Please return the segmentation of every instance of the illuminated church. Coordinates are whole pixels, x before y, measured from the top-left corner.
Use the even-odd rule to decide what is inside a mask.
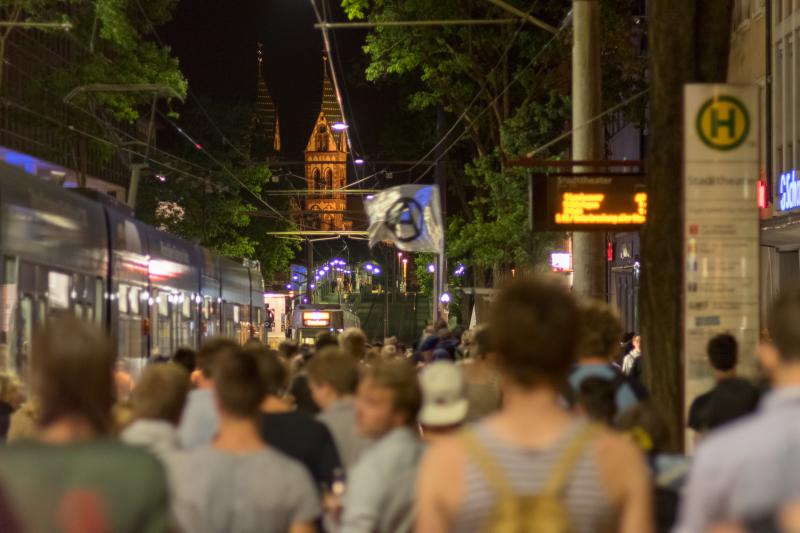
[[[337,130],[332,126],[344,123],[341,106],[331,79],[327,57],[323,56],[323,78],[320,110],[314,124],[304,151],[305,175],[307,194],[304,203],[295,205],[296,219],[302,229],[332,230],[336,231],[350,229],[353,223],[345,218],[347,203],[345,194],[333,193],[347,184],[347,165],[348,139],[346,130]],[[280,122],[276,106],[268,90],[262,71],[263,58],[262,45],[258,46],[258,65],[257,98],[253,129],[255,135],[253,145],[259,148],[252,153],[254,160],[279,159],[281,150]]]

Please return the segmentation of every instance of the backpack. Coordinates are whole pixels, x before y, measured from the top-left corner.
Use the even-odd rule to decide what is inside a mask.
[[[488,533],[572,533],[568,509],[562,498],[566,486],[577,462],[597,431],[597,426],[587,423],[572,439],[559,457],[545,482],[542,492],[536,495],[517,495],[487,449],[480,444],[472,430],[466,429],[460,435],[470,457],[476,462],[486,479],[495,498],[495,505],[481,530]]]

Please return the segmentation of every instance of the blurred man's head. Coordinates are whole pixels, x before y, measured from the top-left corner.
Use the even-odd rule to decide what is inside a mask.
[[[213,369],[216,362],[217,358],[226,353],[236,353],[241,349],[233,340],[218,337],[210,339],[204,342],[196,354],[196,362],[197,366],[201,371],[201,378],[200,387],[210,387],[213,383]]]
[[[254,418],[258,415],[266,390],[261,378],[259,367],[256,357],[251,352],[222,350],[215,357],[212,373],[217,404],[221,417],[226,418],[245,419]]]
[[[707,345],[707,354],[711,365],[717,372],[724,373],[728,373],[735,370],[738,360],[738,345],[735,337],[729,334],[719,334],[710,339]]]
[[[283,395],[288,385],[288,370],[285,363],[281,359],[276,351],[263,347],[256,350],[247,350],[256,358],[258,365],[259,373],[266,396],[270,396],[279,397]]]
[[[769,319],[769,334],[780,359],[780,363],[784,365],[800,363],[800,323],[800,286],[790,289],[784,290],[776,300],[771,311]]]
[[[290,340],[286,340],[281,342],[278,346],[278,354],[282,357],[287,361],[291,361],[293,357],[299,353],[299,349],[298,344]]]
[[[339,345],[344,353],[352,357],[357,361],[360,361],[365,356],[367,349],[367,337],[361,329],[357,328],[348,328],[339,336]]]
[[[543,280],[516,280],[504,288],[495,299],[489,325],[493,347],[496,351],[496,363],[507,382],[527,390],[542,385],[555,387],[560,385],[574,366],[577,336],[571,333],[580,328],[579,315],[575,302],[563,287]]]
[[[577,355],[579,359],[600,359],[609,360],[616,355],[619,346],[618,340],[622,332],[622,325],[617,313],[611,306],[604,302],[594,300],[581,304],[578,309],[580,314],[579,327],[577,332],[578,340]]]
[[[132,395],[132,404],[133,414],[136,419],[161,420],[175,424],[179,422],[190,387],[189,375],[185,368],[175,363],[149,365],[141,375]]]
[[[421,401],[421,396],[414,367],[404,360],[395,359],[377,364],[367,369],[358,389],[357,412],[357,421],[359,430],[363,435],[374,438],[379,438],[396,428],[415,424]]]
[[[34,396],[38,398],[40,407],[40,425],[44,427],[64,419],[75,418],[84,420],[95,434],[104,434],[109,430],[111,421],[111,408],[114,401],[115,389],[112,376],[115,365],[114,353],[107,339],[100,329],[71,316],[64,316],[50,321],[47,325],[34,339],[32,353]]]
[[[173,362],[181,366],[190,374],[196,369],[196,352],[190,348],[183,347],[177,349],[174,353],[172,359]]]
[[[344,354],[337,348],[328,348],[313,357],[306,368],[309,387],[314,400],[320,408],[324,409],[332,403],[337,400],[354,394],[358,385],[359,375],[358,362],[352,357]]]
[[[317,352],[327,347],[332,346],[338,346],[339,342],[335,334],[328,331],[324,331],[316,335],[315,340],[314,351]]]

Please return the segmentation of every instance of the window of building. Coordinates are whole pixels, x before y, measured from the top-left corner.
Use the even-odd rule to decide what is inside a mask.
[[[324,184],[322,180],[320,171],[319,169],[315,169],[313,173],[313,178],[314,188],[318,190],[322,189],[324,188]]]
[[[328,189],[331,190],[333,189],[333,174],[331,169],[327,169],[325,172],[325,184]]]

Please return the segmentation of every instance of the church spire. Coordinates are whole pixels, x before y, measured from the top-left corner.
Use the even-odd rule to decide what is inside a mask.
[[[254,157],[268,154],[280,151],[280,136],[278,114],[277,109],[267,87],[263,74],[263,44],[259,42],[257,46],[257,63],[258,69],[256,110],[254,119],[255,127]]]
[[[323,53],[323,90],[322,95],[321,110],[325,115],[329,123],[344,122],[341,106],[333,84],[330,77],[328,57]]]

